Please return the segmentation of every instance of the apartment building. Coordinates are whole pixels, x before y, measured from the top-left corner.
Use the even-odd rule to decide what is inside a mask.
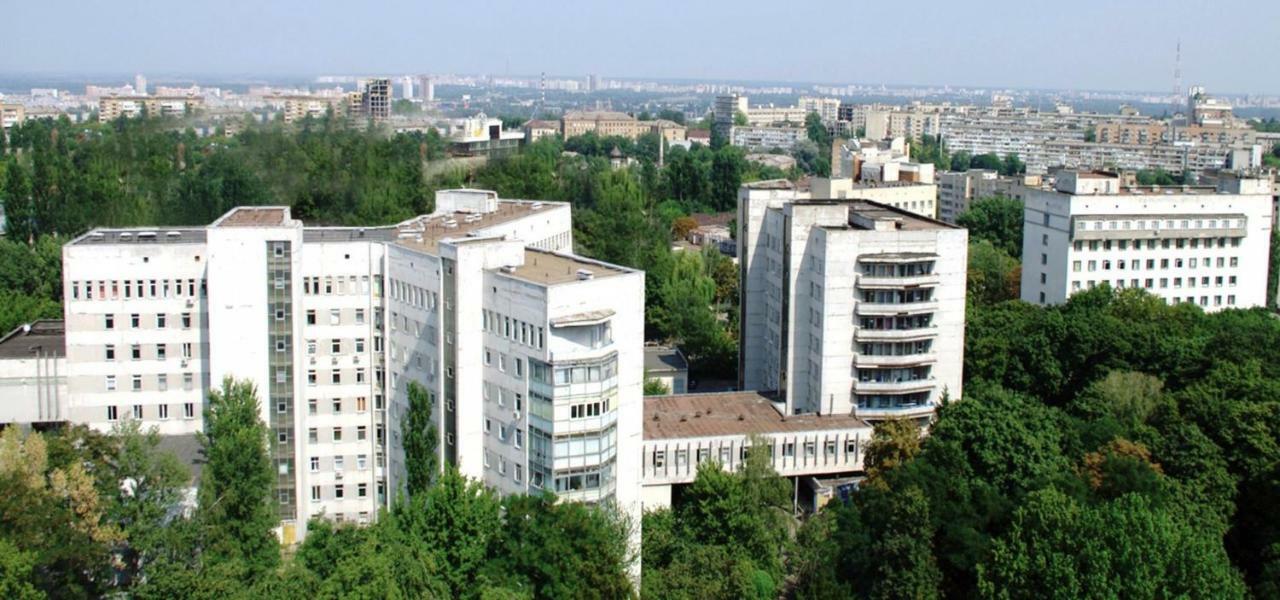
[[[891,181],[865,180],[856,182],[851,178],[815,178],[810,179],[810,197],[816,199],[865,200],[882,204],[930,219],[935,218],[937,211],[938,186],[931,182],[893,180]]]
[[[1023,200],[1027,188],[1041,186],[1042,176],[1036,175],[1002,176],[995,170],[981,169],[970,169],[962,172],[953,172],[945,171],[938,174],[938,218],[945,222],[954,224],[960,215],[968,210],[974,200],[996,196],[1002,196],[1019,200]]]
[[[643,358],[643,273],[573,256],[569,205],[561,203],[499,199],[492,191],[456,190],[438,192],[435,212],[390,227],[358,228],[309,227],[292,218],[286,207],[242,207],[231,211],[207,227],[93,230],[64,247],[68,420],[103,430],[131,418],[171,436],[202,431],[206,397],[226,376],[253,381],[271,437],[283,541],[299,540],[310,517],[367,522],[402,488],[405,476],[402,422],[408,410],[408,383],[419,382],[432,398],[442,460],[506,493],[549,490],[567,499],[616,503],[626,511],[637,507]]]
[[[1273,204],[1269,180],[1246,178],[1223,179],[1217,186],[1182,186],[1172,187],[1124,185],[1119,174],[1102,171],[1060,172],[1052,188],[1028,188],[1024,195],[1025,213],[1021,299],[1042,304],[1063,303],[1071,294],[1107,283],[1114,288],[1141,288],[1169,303],[1193,303],[1208,311],[1265,305]]]
[[[113,96],[99,97],[98,104],[99,113],[98,118],[101,123],[111,122],[120,117],[135,118],[145,114],[153,117],[162,116],[172,116],[179,117],[188,115],[204,106],[204,98],[199,96]]]
[[[911,212],[866,200],[806,199],[785,179],[744,185],[740,190],[737,216],[741,290],[740,389],[776,391],[782,414],[850,415],[869,421],[897,417],[928,419],[944,395],[957,400],[961,394],[967,248],[967,231]]]
[[[924,136],[932,136],[941,134],[941,118],[938,113],[928,110],[915,107],[892,107],[890,108],[873,108],[866,111],[864,119],[865,137],[872,140],[882,140],[900,137],[911,139],[919,139]]]
[[[21,125],[25,119],[25,106],[21,104],[16,104],[0,103],[0,129],[8,129],[16,125]]]
[[[730,130],[730,141],[732,145],[754,150],[768,150],[776,148],[789,151],[799,142],[807,139],[806,130],[802,127],[743,126],[733,126]]]
[[[342,113],[344,97],[338,96],[292,95],[288,96],[273,96],[265,99],[280,110],[286,123],[292,123],[302,121],[309,117],[315,119],[321,119],[327,116],[331,110],[336,113]]]
[[[839,98],[823,97],[809,97],[803,96],[798,99],[798,108],[806,114],[811,113],[817,113],[821,119],[823,123],[835,123],[839,118],[839,111],[841,104]]]

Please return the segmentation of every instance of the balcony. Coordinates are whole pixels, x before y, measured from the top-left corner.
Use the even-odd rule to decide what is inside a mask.
[[[923,404],[901,406],[897,407],[867,408],[859,407],[855,409],[854,415],[859,418],[863,419],[886,418],[913,418],[926,416],[930,415],[934,412],[936,407],[930,403],[921,403]]]
[[[904,314],[911,314],[932,313],[938,311],[938,303],[935,299],[929,301],[905,303],[874,303],[859,301],[855,307],[855,314],[859,316],[888,316]]]
[[[937,273],[904,277],[887,277],[860,275],[857,280],[856,286],[861,289],[898,289],[914,287],[935,286],[939,285],[941,279]]]
[[[855,341],[861,342],[866,341],[904,341],[929,339],[937,334],[936,324],[925,327],[912,329],[866,329],[859,327],[855,327]]]
[[[938,360],[934,352],[900,355],[874,355],[856,354],[854,360],[854,366],[858,368],[897,367],[933,364]]]
[[[930,391],[936,386],[936,380],[932,377],[924,379],[905,381],[877,382],[867,381],[854,381],[853,390],[857,393],[882,393],[901,394]]]

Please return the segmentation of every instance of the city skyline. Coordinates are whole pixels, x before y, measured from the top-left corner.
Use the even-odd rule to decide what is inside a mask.
[[[799,10],[755,1],[737,4],[731,13],[714,6],[683,6],[663,1],[643,6],[588,6],[574,1],[535,9],[508,1],[487,2],[483,7],[425,6],[389,1],[358,14],[329,5],[299,12],[294,2],[261,6],[232,1],[218,8],[183,6],[178,20],[167,11],[147,11],[145,1],[121,7],[71,6],[69,2],[53,2],[37,13],[34,6],[15,6],[8,13],[23,25],[8,36],[13,44],[0,56],[0,73],[198,73],[207,75],[308,76],[327,73],[487,73],[493,75],[548,73],[598,74],[615,78],[854,83],[988,88],[1172,91],[1176,47],[1181,42],[1182,85],[1201,84],[1222,94],[1277,94],[1280,65],[1264,60],[1280,48],[1268,26],[1280,19],[1280,6],[1248,2],[1247,19],[1203,20],[1204,12],[1213,8],[1202,2],[1179,2],[1166,6],[1148,1],[1120,7],[1089,0],[1069,12],[1003,2],[978,12],[954,4],[923,3],[911,11],[920,18],[912,23],[898,6],[861,6],[847,26],[815,37],[810,24],[831,22],[805,16],[843,15],[849,8],[830,2],[815,2]],[[222,38],[178,52],[174,48],[214,33]],[[39,17],[64,3],[66,17],[54,21]],[[902,27],[864,26],[864,23],[904,23]],[[501,36],[478,45],[475,35]],[[379,39],[376,43],[351,44],[352,39]],[[805,40],[803,45],[786,44],[788,37]],[[422,23],[422,25],[390,27],[388,23]]]

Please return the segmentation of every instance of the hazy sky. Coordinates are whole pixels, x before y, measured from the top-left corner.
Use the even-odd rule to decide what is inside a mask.
[[[181,0],[149,1],[127,0],[0,0],[5,23],[0,36],[0,74],[57,73],[241,74],[288,75],[425,72],[599,74],[605,77],[654,77],[1143,90],[1171,90],[1175,42],[1181,37],[1183,81],[1207,85],[1211,91],[1280,93],[1280,0],[987,0],[908,1],[702,0],[383,0]]]

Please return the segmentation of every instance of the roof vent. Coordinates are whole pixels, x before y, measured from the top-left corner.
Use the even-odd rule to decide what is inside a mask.
[[[504,273],[510,274],[515,273],[517,267],[510,265],[503,265],[500,270]]]
[[[531,208],[533,210],[539,210],[543,207],[543,203],[539,201],[532,203]]]
[[[590,280],[594,278],[594,274],[591,270],[587,269],[578,269],[576,273],[578,280]]]

